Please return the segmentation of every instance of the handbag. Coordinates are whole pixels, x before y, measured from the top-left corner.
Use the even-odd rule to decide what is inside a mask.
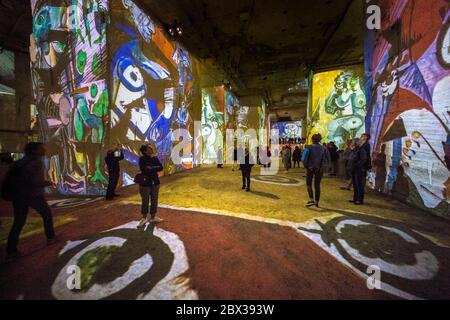
[[[140,184],[140,185],[144,184],[148,181],[149,177],[142,173],[139,173],[135,176],[134,181],[136,184]]]

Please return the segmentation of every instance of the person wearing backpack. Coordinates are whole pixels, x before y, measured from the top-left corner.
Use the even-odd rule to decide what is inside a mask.
[[[155,154],[155,151],[153,147],[149,145],[144,145],[139,149],[143,155],[139,159],[139,167],[142,174],[145,177],[144,181],[139,181],[139,191],[142,199],[141,210],[142,218],[139,223],[138,228],[142,227],[147,223],[159,223],[164,221],[162,218],[156,217],[158,205],[158,199],[160,184],[158,173],[163,170],[163,166],[158,158]],[[149,204],[150,206],[150,219],[148,218],[149,210]]]
[[[304,151],[305,157],[303,161],[305,167],[307,171],[306,181],[309,198],[306,206],[309,207],[314,206],[319,207],[320,193],[320,186],[324,171],[324,169],[330,162],[330,156],[327,148],[321,145],[320,142],[323,137],[319,134],[314,134],[312,137],[313,144],[307,148],[308,152]],[[313,188],[313,179],[314,181],[314,191]]]
[[[14,220],[7,242],[7,261],[15,260],[20,254],[17,248],[20,234],[26,222],[28,211],[30,207],[36,210],[42,217],[48,246],[57,241],[54,230],[52,213],[44,196],[44,188],[52,185],[52,183],[44,180],[44,167],[43,160],[46,151],[43,143],[33,142],[27,144],[24,151],[25,157],[13,164],[4,181],[2,188],[2,194],[5,200],[12,201],[14,210]]]

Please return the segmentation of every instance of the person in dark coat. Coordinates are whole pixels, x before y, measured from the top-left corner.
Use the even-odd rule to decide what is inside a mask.
[[[375,174],[375,190],[381,193],[384,191],[384,185],[385,187],[387,173],[386,166],[386,160],[387,160],[385,152],[386,146],[387,145],[383,144],[381,146],[380,152],[378,152],[374,155],[373,166],[373,170]]]
[[[119,196],[115,192],[119,180],[120,172],[120,161],[124,159],[123,152],[119,146],[115,149],[107,151],[107,155],[105,158],[105,162],[107,166],[108,172],[109,177],[107,190],[106,195],[106,200],[113,200],[113,198]]]
[[[294,166],[293,167],[295,168],[297,163],[298,168],[300,168],[300,164],[302,156],[302,152],[298,145],[296,146],[293,153],[293,162]]]
[[[360,147],[362,147],[364,149],[367,156],[366,162],[365,162],[364,167],[365,171],[364,176],[365,179],[367,176],[367,172],[372,168],[371,157],[371,147],[369,142],[371,137],[369,133],[365,133],[361,135],[360,142]]]
[[[240,162],[240,169],[242,173],[242,184],[243,182],[242,190],[246,189],[246,193],[250,191],[250,179],[252,167],[254,166],[254,162],[253,158],[250,154],[248,149],[246,147],[245,152],[244,162],[243,160],[241,164]]]
[[[266,156],[268,160],[268,161],[265,165],[264,163],[264,168],[268,167],[269,169],[271,166],[271,159],[270,161],[271,155],[272,157],[271,151],[269,146],[267,146],[266,151]]]
[[[343,153],[344,164],[345,172],[345,178],[347,181],[346,185],[342,186],[340,189],[344,190],[348,190],[350,191],[353,184],[352,180],[351,173],[348,169],[348,159],[349,155],[352,150],[351,148],[351,144],[352,140],[350,139],[349,138],[346,142],[346,147]]]
[[[361,143],[358,139],[354,139],[351,144],[351,151],[348,157],[348,169],[351,173],[352,177],[354,193],[353,200],[349,200],[356,205],[362,205],[364,202],[365,182],[365,178],[366,166],[368,156],[364,147],[359,145]]]
[[[16,198],[12,199],[14,211],[14,221],[11,230],[9,234],[6,248],[7,252],[7,261],[11,261],[17,259],[20,255],[17,247],[20,234],[26,222],[28,211],[30,207],[36,210],[41,216],[43,220],[45,233],[48,245],[55,243],[57,239],[55,235],[51,210],[44,196],[45,188],[52,185],[52,183],[44,180],[44,166],[43,161],[46,151],[43,143],[33,142],[26,144],[25,151],[25,157],[12,165],[19,166],[18,173],[19,186]]]
[[[320,134],[314,134],[312,137],[313,144],[307,147],[307,151],[304,151],[305,155],[303,161],[305,167],[307,171],[307,177],[306,181],[309,200],[306,205],[308,207],[314,206],[319,207],[320,194],[321,194],[320,186],[324,171],[330,161],[330,156],[326,147],[320,144],[322,137]],[[313,184],[314,179],[314,192],[312,186]]]
[[[330,155],[331,165],[331,176],[336,176],[337,174],[338,159],[339,159],[338,149],[334,142],[335,141],[330,141],[327,145],[328,150]]]
[[[163,222],[163,219],[156,217],[158,205],[158,199],[160,184],[158,173],[163,170],[163,166],[155,153],[155,151],[151,145],[144,145],[139,149],[143,155],[139,159],[139,166],[141,173],[147,177],[146,182],[140,184],[139,189],[142,201],[141,206],[141,210],[142,218],[139,223],[138,227],[142,227],[147,223],[156,223]],[[148,218],[149,210],[149,203],[150,205],[150,219]]]

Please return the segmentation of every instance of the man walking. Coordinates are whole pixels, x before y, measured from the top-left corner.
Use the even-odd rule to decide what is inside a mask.
[[[15,195],[12,200],[14,211],[14,221],[8,237],[7,246],[7,261],[11,261],[17,259],[20,255],[17,248],[20,234],[26,222],[29,207],[35,209],[42,217],[48,246],[57,241],[54,230],[52,214],[50,209],[44,196],[44,188],[53,184],[44,180],[44,170],[43,159],[46,151],[42,143],[32,142],[26,145],[25,150],[25,157],[14,164],[11,170],[15,170]]]
[[[309,207],[314,206],[319,207],[320,193],[320,188],[321,180],[323,176],[324,169],[330,162],[330,156],[327,148],[321,145],[320,142],[322,138],[321,134],[316,134],[312,136],[313,144],[308,147],[308,151],[305,157],[304,161],[304,165],[307,171],[307,179],[306,179],[309,198],[306,206]],[[314,192],[312,185],[314,179]]]

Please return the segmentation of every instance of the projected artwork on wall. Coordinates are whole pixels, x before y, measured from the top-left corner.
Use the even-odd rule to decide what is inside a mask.
[[[224,87],[216,87],[209,89],[202,89],[202,128],[203,148],[202,163],[212,163],[216,160],[218,152],[223,152],[225,128],[224,114],[225,104],[225,99],[226,97]]]
[[[13,96],[15,93],[14,87],[15,71],[15,65],[14,53],[3,48],[0,52],[0,99],[4,98],[4,96]]]
[[[124,167],[123,184],[132,184],[131,177],[136,173],[138,160],[140,154],[139,149],[142,144],[149,142],[156,147],[158,156],[164,167],[164,173],[172,173],[179,170],[192,167],[192,155],[184,159],[182,165],[175,165],[171,160],[170,154],[173,144],[173,129],[183,128],[192,131],[192,118],[190,113],[193,106],[195,92],[194,85],[194,68],[193,63],[187,51],[177,43],[169,40],[158,26],[134,2],[127,0],[114,0],[111,4],[111,17],[112,21],[110,43],[112,63],[110,67],[112,95],[110,145],[121,144],[125,150],[126,163]]]
[[[47,166],[48,178],[56,185],[59,192],[81,194],[92,193],[102,194],[107,181],[101,165],[101,151],[105,136],[105,124],[108,107],[108,94],[105,76],[106,66],[106,31],[108,20],[108,1],[78,0],[62,1],[57,6],[54,1],[37,0],[32,2],[33,26],[30,42],[31,68],[34,96],[42,134],[50,156]]]
[[[440,0],[404,0],[395,2],[379,1],[382,11],[382,32],[368,32],[365,42],[368,110],[366,124],[373,138],[373,147],[381,159],[387,159],[380,162],[376,179],[378,182],[377,189],[392,193],[417,205],[448,216],[450,212],[450,115],[449,111],[450,87],[449,43],[450,9],[448,1]],[[384,152],[379,151],[384,144]]]
[[[225,118],[226,128],[229,129],[235,129],[236,126],[237,112],[239,108],[239,100],[235,97],[234,97],[232,93],[228,91],[225,91],[225,108],[226,106]]]
[[[290,121],[288,122],[276,122],[272,124],[272,130],[278,130],[280,139],[281,138],[288,139],[298,139],[302,138],[302,122],[300,121]]]
[[[358,137],[365,131],[364,120],[366,112],[366,102],[363,79],[362,68],[347,68],[349,69],[337,70],[315,74],[313,77],[312,98],[311,123],[310,138],[313,134],[320,133],[325,141],[334,141],[339,148],[344,148],[346,140]]]

